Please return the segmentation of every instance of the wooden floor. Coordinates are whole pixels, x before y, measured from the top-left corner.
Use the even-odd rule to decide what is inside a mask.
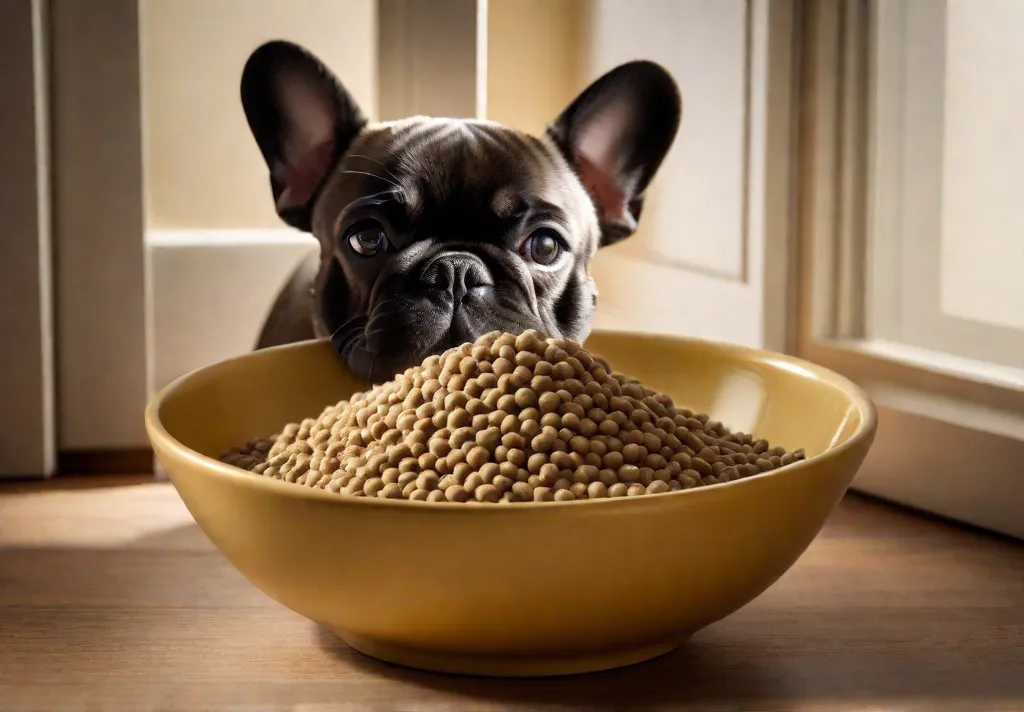
[[[66,479],[45,485],[0,487],[0,710],[360,710],[656,709],[776,711],[1024,711],[1024,546],[957,529],[859,498],[847,498],[810,550],[780,582],[743,610],[697,635],[687,647],[654,662],[607,674],[555,680],[499,681],[436,676],[391,667],[359,656],[309,622],[266,599],[227,564],[200,533],[168,484],[114,479]]]

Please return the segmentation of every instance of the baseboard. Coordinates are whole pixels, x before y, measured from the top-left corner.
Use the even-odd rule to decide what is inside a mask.
[[[58,453],[58,476],[63,475],[148,475],[154,473],[154,458],[152,450],[147,447],[121,450],[81,450],[63,451]]]

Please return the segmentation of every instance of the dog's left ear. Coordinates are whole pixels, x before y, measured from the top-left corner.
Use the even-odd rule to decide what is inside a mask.
[[[673,142],[681,120],[682,104],[677,85],[664,68],[650,61],[635,61],[617,67],[595,81],[547,129],[573,167],[596,205],[602,233],[601,246],[612,244],[631,235],[636,229],[646,189]]]

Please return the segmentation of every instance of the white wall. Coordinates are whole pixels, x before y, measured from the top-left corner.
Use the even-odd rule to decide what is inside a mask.
[[[331,67],[367,113],[376,116],[376,3],[372,0],[140,0],[141,13],[148,224],[153,229],[279,228],[281,224],[273,210],[266,168],[248,129],[239,99],[239,81],[244,63],[253,49],[269,39],[286,39],[304,45]]]
[[[488,0],[488,10],[486,118],[535,134],[540,134],[585,87],[590,78],[586,65],[588,0]]]
[[[150,393],[192,369],[251,350],[271,303],[293,267],[314,245],[312,238],[284,226],[274,211],[266,167],[248,128],[239,99],[240,73],[251,51],[269,39],[286,39],[307,47],[331,68],[371,118],[377,115],[377,3],[373,0],[142,0],[143,84],[147,197],[147,244],[150,260]]]

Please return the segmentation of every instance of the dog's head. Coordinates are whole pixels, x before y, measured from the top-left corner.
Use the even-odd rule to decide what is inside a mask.
[[[516,332],[533,328],[552,336],[582,341],[590,331],[597,294],[587,266],[598,248],[618,241],[634,233],[647,187],[675,137],[682,107],[675,83],[661,67],[648,62],[626,63],[595,81],[557,118],[543,136],[536,137],[490,122],[420,117],[370,125],[347,91],[319,61],[303,49],[287,42],[270,42],[253,52],[242,75],[241,96],[248,123],[267,163],[278,214],[286,223],[317,236],[322,251],[315,287],[317,319],[351,370],[370,380],[386,378],[431,355],[494,330]]]

